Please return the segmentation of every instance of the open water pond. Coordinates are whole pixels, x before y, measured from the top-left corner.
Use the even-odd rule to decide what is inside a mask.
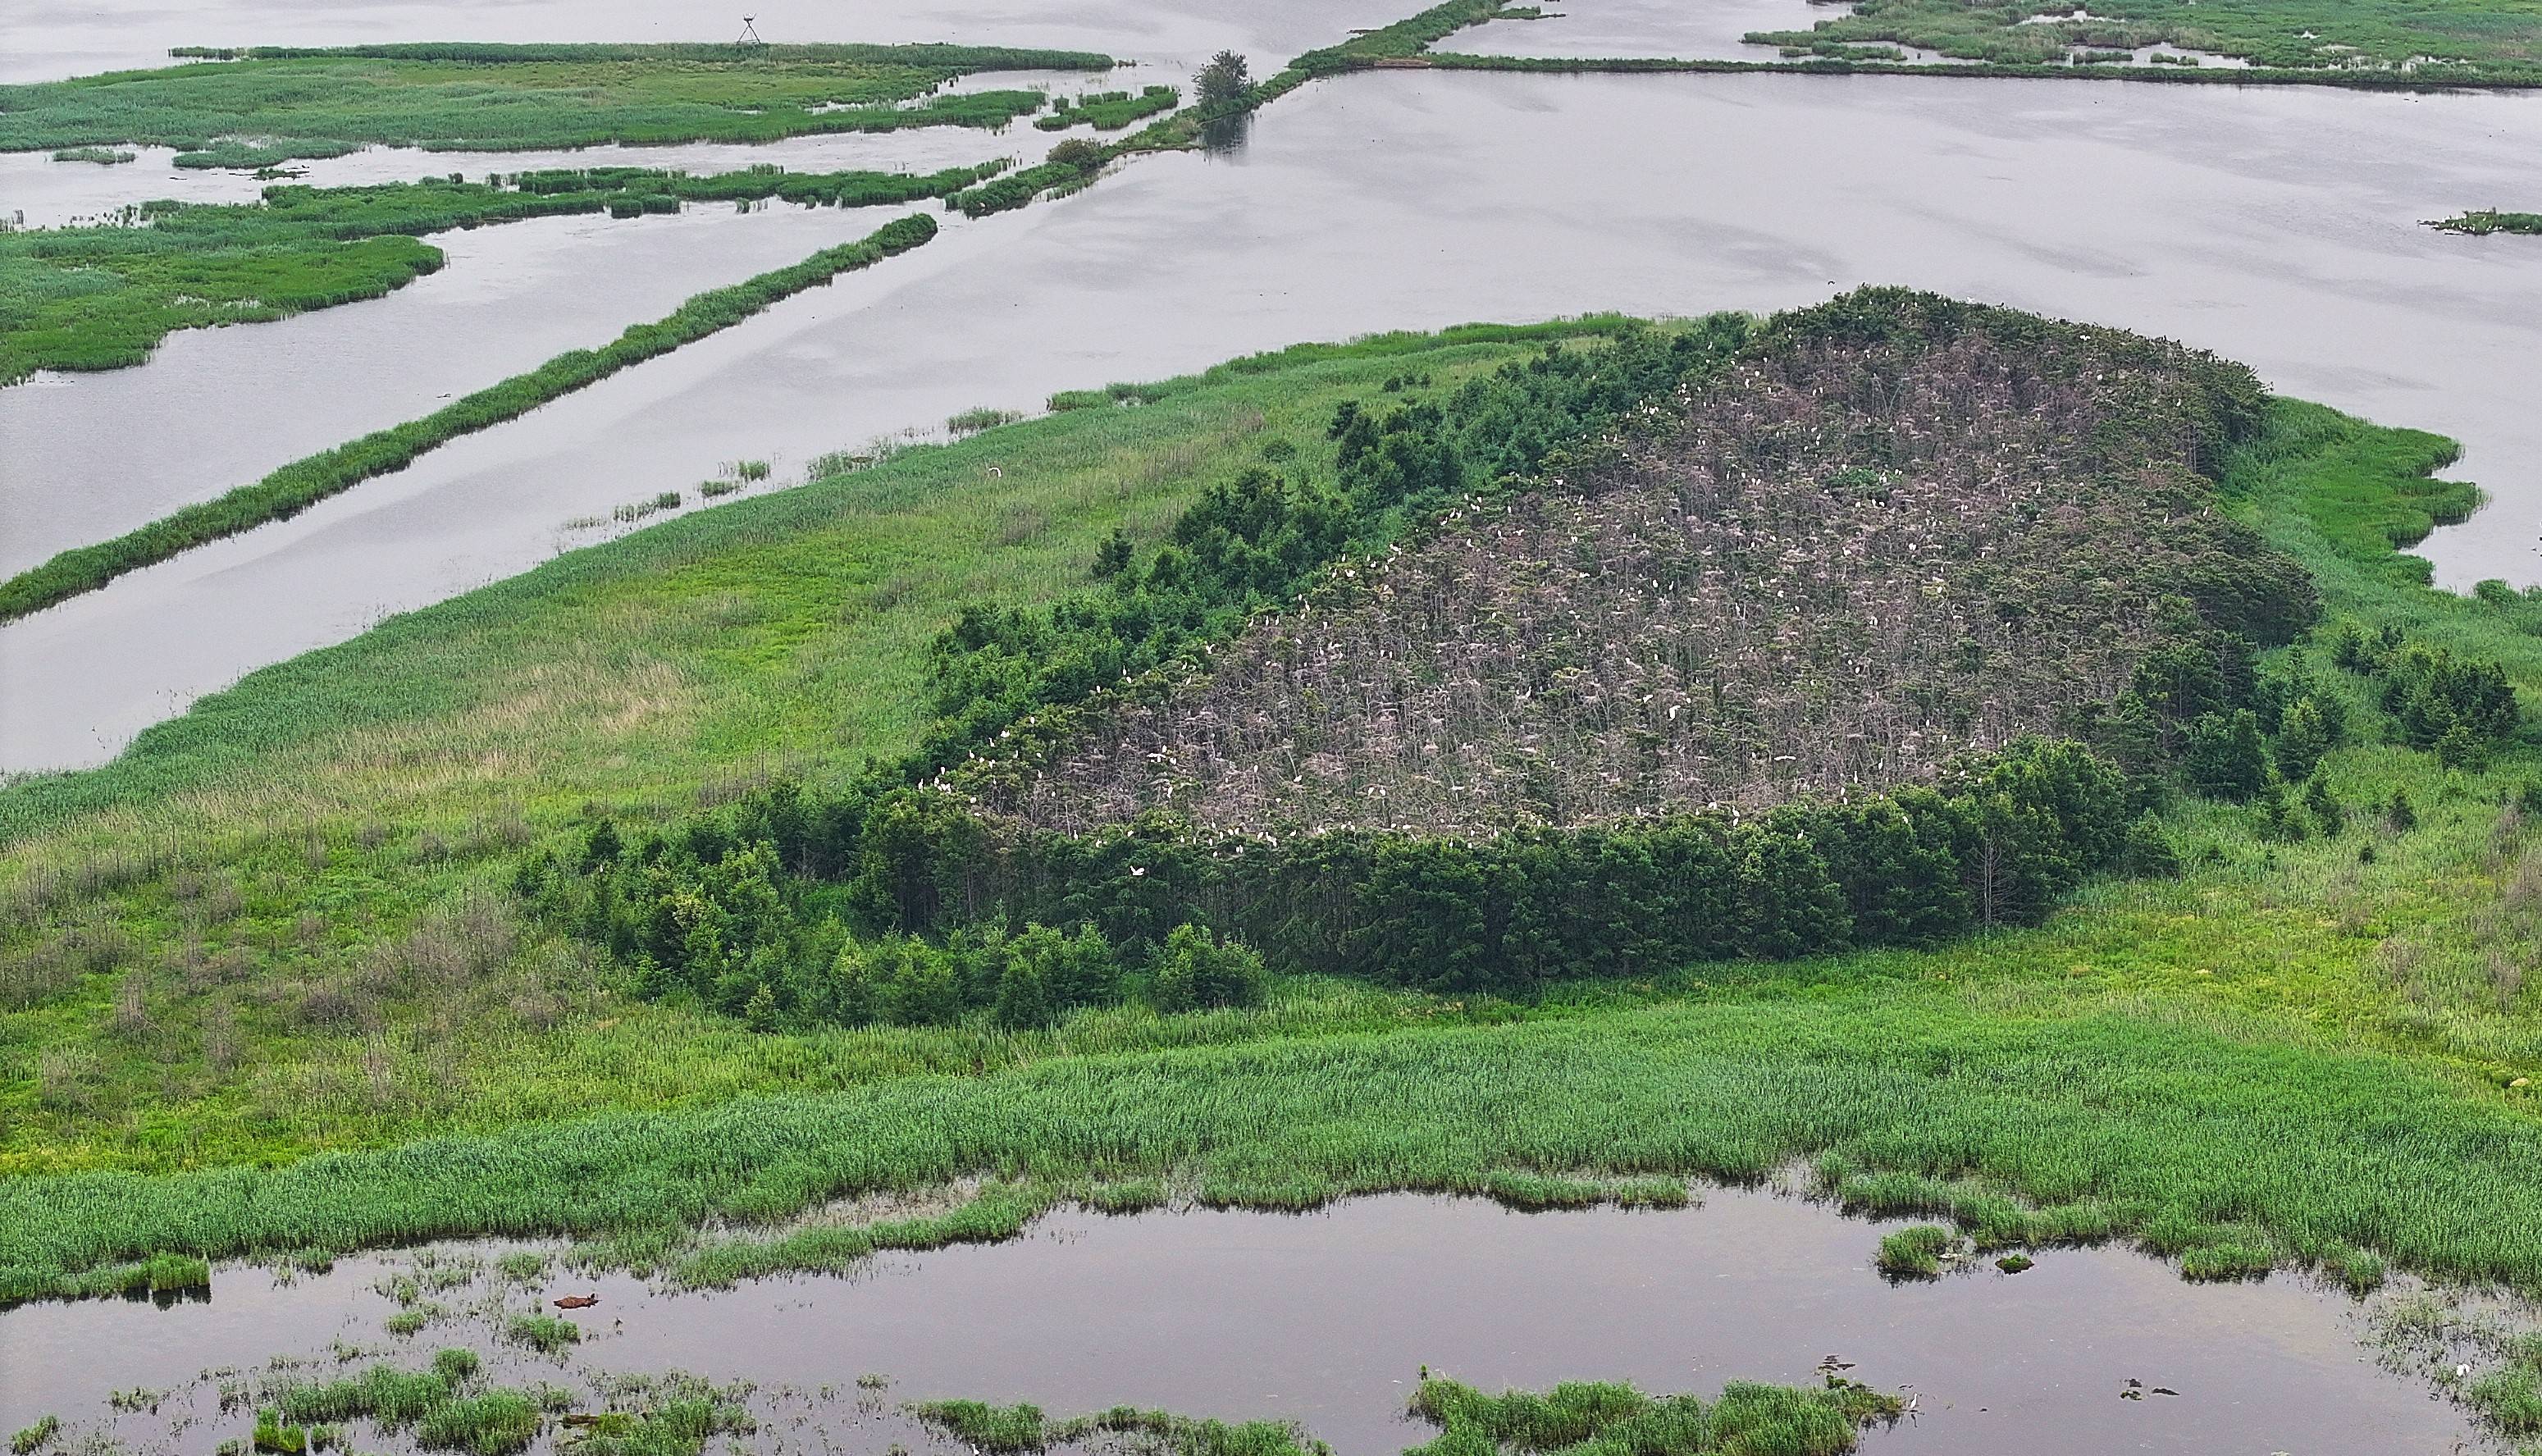
[[[141,728],[254,668],[350,635],[377,618],[529,567],[558,547],[561,522],[697,481],[737,457],[800,461],[975,406],[1034,409],[1054,390],[1183,373],[1240,352],[1366,332],[1617,309],[1658,315],[1799,306],[1862,282],[1902,283],[2181,339],[2253,364],[2276,389],[2466,441],[2462,467],[2498,503],[2427,544],[2446,584],[2542,575],[2542,411],[2533,407],[2542,341],[2542,273],[2531,239],[2440,236],[2418,222],[2528,187],[2542,146],[2542,97],[2399,97],[2306,88],[2150,87],[1899,77],[1589,76],[1383,71],[1314,85],[1265,111],[1236,154],[1144,158],[1084,193],[952,230],[936,243],[430,456],[297,517],[147,570],[0,632],[0,767],[31,769],[100,762]],[[335,418],[359,362],[310,355],[301,387],[262,401],[269,412]],[[127,484],[79,462],[71,440],[57,474],[108,493]],[[131,374],[169,380],[174,357]]]
[[[1027,1400],[1064,1415],[1126,1403],[1230,1418],[1291,1418],[1349,1456],[1383,1456],[1427,1436],[1399,1415],[1423,1364],[1487,1389],[1626,1378],[1649,1390],[1712,1392],[1729,1379],[1817,1384],[1831,1355],[1850,1378],[1915,1396],[1913,1419],[1865,1439],[1871,1456],[2174,1453],[2315,1456],[2478,1449],[2456,1409],[2378,1364],[2358,1340],[2359,1306],[2281,1275],[2257,1284],[2189,1285],[2164,1264],[2117,1249],[2049,1251],[2019,1276],[1983,1264],[1924,1284],[1889,1285],[1870,1266],[1882,1226],[1765,1190],[1706,1189],[1698,1208],[1520,1214],[1480,1201],[1408,1196],[1360,1198],[1308,1216],[1197,1210],[1117,1217],[1063,1211],[1007,1244],[883,1257],[854,1276],[766,1281],[716,1293],[659,1294],[632,1277],[561,1274],[510,1299],[514,1309],[565,1292],[600,1294],[572,1361],[584,1370],[694,1373],[808,1389],[887,1373],[894,1399]],[[38,1304],[0,1314],[0,1426],[50,1413],[101,1419],[110,1389],[177,1387],[210,1366],[258,1364],[269,1353],[320,1354],[336,1339],[376,1349],[393,1304],[372,1288],[391,1262],[361,1258],[278,1288],[259,1269],[221,1271],[208,1304]],[[484,1344],[483,1330],[442,1324],[398,1346],[410,1361],[452,1341]],[[178,1450],[208,1449],[236,1419],[184,1432]]]

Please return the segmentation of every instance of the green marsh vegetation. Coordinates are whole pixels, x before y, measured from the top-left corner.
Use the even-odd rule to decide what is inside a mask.
[[[701,141],[766,142],[796,135],[948,124],[996,129],[1042,108],[1044,96],[1023,90],[932,95],[947,82],[970,74],[1018,69],[1107,70],[1111,58],[1081,52],[946,45],[786,45],[779,46],[411,44],[317,50],[276,48],[184,54],[218,56],[218,61],[0,88],[0,151],[146,144],[177,146],[180,166],[265,167],[292,159],[336,156],[375,143],[476,151]]]
[[[95,986],[112,1003],[125,973],[147,967],[146,1005],[124,1035],[178,1035],[205,1063],[198,1109],[229,1131],[146,1136],[128,1151],[167,1168],[226,1145],[267,1115],[299,1124],[274,1151],[381,1140],[450,1123],[465,1103],[565,1106],[647,1106],[653,1046],[730,1036],[731,1023],[629,999],[606,1030],[577,1010],[596,987],[573,956],[528,955],[496,892],[539,820],[580,838],[586,801],[619,812],[653,802],[666,816],[740,791],[779,765],[903,753],[918,729],[929,643],[984,578],[1003,601],[1052,599],[1082,586],[1086,564],[1116,526],[1159,530],[1216,475],[1234,472],[1272,437],[1310,451],[1332,410],[1419,355],[1443,382],[1525,355],[1528,340],[1599,336],[1596,322],[1302,349],[1137,391],[1148,405],[999,431],[952,446],[843,460],[812,487],[685,517],[602,552],[575,553],[469,607],[436,608],[344,649],[367,661],[307,676],[315,658],[168,727],[111,773],[35,780],[0,791],[11,889],[44,903],[42,937],[9,939],[11,1006]],[[14,1074],[13,1130],[68,1116],[55,1135],[13,1141],[7,1151],[46,1167],[91,1135],[69,1127],[147,1092],[156,1061],[110,1039],[56,1044],[12,1041]],[[530,1043],[473,1035],[442,1043],[473,1067],[438,1092],[420,1044],[389,1051],[375,1080],[341,1026],[405,1027],[467,984],[480,1012],[513,1023]],[[846,1076],[879,1073],[972,1062],[967,1033],[834,1040]],[[769,1090],[794,1082],[803,1064],[763,1060],[764,1037],[697,1058],[731,1070],[692,1086]],[[170,860],[184,800],[219,796],[222,842]],[[1194,1035],[1124,1010],[1100,1035],[1146,1042]],[[323,992],[307,1007],[232,1000],[278,976]],[[423,1098],[363,1134],[374,1091]],[[540,1087],[462,1089],[538,1066]],[[97,895],[141,897],[109,925]],[[1038,515],[1036,531],[1009,531],[1008,509]],[[299,1080],[306,1075],[360,1095],[353,1104]],[[1391,1006],[1344,1008],[1352,1019],[1391,1019]],[[458,763],[514,764],[483,779]],[[694,575],[697,552],[727,564]],[[387,741],[438,744],[411,756]]]
[[[2387,79],[2445,85],[2533,85],[2542,82],[2542,7],[2531,0],[2451,0],[2441,5],[2324,3],[2320,0],[2282,0],[2221,9],[2185,0],[2119,0],[2089,8],[2049,0],[1976,9],[1937,0],[1867,0],[1852,12],[1802,31],[1755,34],[1751,42],[1811,47],[1880,41],[1916,46],[1958,60],[2030,69],[2053,69],[2077,48],[2093,60],[2156,43],[2240,58],[2257,71],[2370,84]]]
[[[1514,1390],[1493,1395],[1425,1370],[1410,1402],[1409,1413],[1437,1428],[1436,1438],[1407,1449],[1406,1456],[1500,1451],[1526,1456],[1630,1451],[1652,1456],[1706,1456],[1710,1453],[1781,1453],[1785,1456],[1842,1456],[1857,1449],[1861,1431],[1904,1415],[1900,1400],[1853,1383],[1809,1391],[1733,1380],[1710,1402],[1687,1396],[1650,1396],[1627,1384],[1572,1382],[1541,1393]],[[1124,1407],[1079,1418],[1054,1420],[1033,1405],[995,1406],[973,1401],[943,1401],[911,1407],[928,1424],[992,1456],[1019,1456],[1097,1443],[1181,1456],[1329,1456],[1329,1448],[1291,1422],[1256,1421],[1233,1424]]]
[[[1731,318],[1511,365],[1437,402],[1334,412],[1334,476],[1250,471],[1203,497],[1150,560],[1116,537],[1086,592],[1039,613],[971,606],[936,644],[932,729],[906,763],[824,794],[788,782],[665,835],[627,839],[603,825],[574,858],[524,862],[515,883],[544,918],[606,947],[646,994],[695,997],[727,1013],[866,1023],[884,1016],[851,937],[945,934],[994,957],[1008,924],[1081,925],[1138,964],[1170,953],[1192,917],[1268,955],[1276,969],[1529,998],[1549,982],[1744,955],[1778,959],[1855,945],[1919,945],[2038,918],[2080,880],[2109,869],[2170,870],[2176,857],[2147,813],[2172,759],[2238,775],[2213,797],[2248,800],[2267,786],[2257,702],[2306,734],[2299,786],[2347,719],[2303,685],[2259,677],[2251,653],[2304,630],[2316,607],[2302,569],[2221,514],[2197,466],[2257,430],[2263,396],[2248,372],[2131,339],[1873,290],[1756,329]],[[2415,649],[2395,662],[2396,715],[2473,755],[2515,728],[2505,678]],[[1701,453],[1597,438],[1614,421],[1663,414]],[[1972,460],[2018,461],[2007,497],[1970,486]],[[1427,725],[1418,754],[1393,742],[1397,719]]]
[[[377,1434],[410,1436],[424,1451],[458,1451],[470,1456],[514,1456],[550,1432],[559,1432],[566,1448],[597,1456],[694,1456],[717,1435],[746,1433],[755,1427],[740,1393],[686,1376],[622,1379],[602,1412],[576,1412],[581,1397],[555,1385],[516,1387],[490,1383],[476,1352],[446,1347],[418,1370],[378,1362],[347,1378],[313,1382],[288,1373],[264,1380],[252,1442],[258,1451],[292,1453],[346,1447],[346,1428],[359,1421]],[[616,1409],[622,1399],[638,1410]]]
[[[1165,85],[1149,85],[1136,93],[1121,91],[1053,97],[1051,113],[1035,119],[1037,129],[1057,131],[1084,124],[1096,130],[1118,130],[1161,113],[1170,111],[1181,103],[1178,89]]]
[[[441,267],[444,255],[419,235],[550,216],[677,212],[683,202],[779,198],[801,205],[876,206],[947,195],[996,177],[1008,164],[998,161],[923,175],[866,171],[801,175],[766,165],[709,177],[627,167],[536,172],[473,183],[455,177],[405,184],[326,189],[275,185],[254,204],[146,203],[112,225],[0,233],[0,386],[17,382],[38,369],[95,370],[140,365],[164,336],[178,329],[264,321],[380,296]]]
[[[2442,231],[2480,236],[2501,232],[2542,236],[2542,213],[2513,212],[2495,209],[2480,209],[2426,223],[2430,227]]]
[[[89,146],[56,150],[50,159],[56,162],[82,162],[110,166],[131,163],[137,159],[133,152],[105,147]]]
[[[695,295],[662,320],[634,326],[599,349],[577,350],[557,356],[538,368],[471,394],[418,421],[397,425],[279,468],[262,479],[102,543],[68,550],[0,583],[0,622],[25,615],[199,545],[294,514],[374,476],[399,469],[445,441],[516,418],[531,409],[754,316],[786,297],[920,246],[934,238],[937,225],[923,213],[888,222],[862,240],[823,250],[802,261],[726,287]]]
[[[785,1242],[783,1220],[836,1198],[996,1177],[967,1227],[986,1236],[1052,1198],[1166,1185],[1213,1203],[1302,1207],[1356,1191],[1761,1176],[1812,1159],[1830,1197],[1947,1223],[1980,1245],[2128,1238],[2211,1277],[2287,1260],[2363,1279],[2374,1264],[2542,1289],[2542,1136],[2530,1101],[2542,1044],[2522,967],[2542,941],[2542,875],[2522,795],[2542,769],[2523,724],[2451,762],[2410,741],[2435,672],[2403,665],[2414,649],[2496,669],[2518,694],[2542,683],[2542,600],[2502,588],[2454,598],[2395,550],[2470,504],[2468,488],[2432,480],[2447,443],[2275,400],[2212,461],[2219,506],[2309,572],[2321,625],[2258,660],[2265,681],[2305,685],[2262,731],[2263,791],[2244,804],[2182,793],[2157,808],[2178,876],[2085,881],[2037,926],[1772,961],[1696,961],[1509,997],[1273,976],[1261,1006],[1169,1016],[1138,1002],[1086,1006],[1011,1031],[986,1006],[951,1026],[784,1026],[634,993],[622,966],[519,914],[508,888],[524,856],[584,853],[597,826],[674,827],[782,777],[849,776],[924,744],[932,645],[968,603],[1040,609],[1083,592],[1117,527],[1144,572],[1193,505],[1262,463],[1328,481],[1340,468],[1337,411],[1413,367],[1450,393],[1509,362],[1600,348],[1612,323],[1298,350],[1133,392],[1143,407],[1078,409],[664,523],[264,672],[154,731],[109,768],[0,788],[7,919],[0,1267],[18,1294],[62,1293],[144,1261],[540,1231],[675,1251],[702,1222],[734,1221],[699,1271],[819,1266],[851,1245]],[[2283,799],[2332,698],[2346,725],[2309,765],[2344,815],[2268,817],[2269,771]],[[997,546],[1007,506],[1037,512],[1039,529]]]

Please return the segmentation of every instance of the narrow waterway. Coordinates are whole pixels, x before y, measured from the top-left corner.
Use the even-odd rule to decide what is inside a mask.
[[[287,184],[314,187],[364,186],[453,175],[479,181],[490,173],[624,166],[709,175],[768,165],[798,172],[872,171],[930,172],[1006,157],[1030,166],[1064,133],[1040,131],[1027,120],[997,130],[946,125],[887,132],[805,135],[763,144],[694,142],[655,146],[609,144],[573,149],[485,152],[374,146],[338,157],[293,162]],[[109,217],[127,204],[164,199],[199,203],[251,203],[273,184],[247,171],[178,168],[172,147],[132,146],[133,162],[114,165],[53,161],[49,152],[0,153],[0,215],[30,227],[59,227]],[[1071,73],[1040,71],[984,73],[948,90],[1006,89],[1040,90],[1062,95],[1125,86],[1132,75],[1142,84],[1179,84],[1183,77],[1144,68],[1138,71]]]
[[[726,42],[740,34],[742,11],[668,0],[212,0],[202,5],[169,6],[162,0],[12,0],[8,45],[0,48],[0,83],[18,83],[163,65],[174,46],[325,46],[435,40],[489,42]],[[1351,29],[1384,25],[1407,12],[1386,0],[865,0],[847,10],[820,0],[760,0],[748,10],[756,33],[770,42],[965,43],[1094,50],[1125,57],[1150,55],[1203,58],[1225,45],[1249,54],[1257,67],[1334,40]]]
[[[280,322],[172,333],[148,365],[88,375],[45,374],[0,392],[0,575],[24,570],[64,549],[110,538],[365,433],[425,416],[454,399],[572,349],[602,345],[631,325],[663,317],[696,292],[737,282],[869,233],[912,207],[833,208],[774,204],[743,215],[727,204],[623,220],[602,214],[545,218],[433,236],[446,264],[382,299],[304,314]]]
[[[2542,344],[2542,273],[2529,239],[2440,236],[2419,220],[2517,194],[2542,151],[2542,97],[2373,96],[2307,88],[2146,87],[1897,77],[1587,76],[1384,72],[1314,84],[1265,113],[1234,155],[1142,158],[1086,193],[992,220],[434,455],[282,524],[204,549],[0,631],[0,767],[34,769],[99,762],[144,726],[253,669],[542,560],[563,521],[697,480],[732,458],[802,459],[979,405],[1032,409],[1056,389],[1168,375],[1298,340],[1612,309],[1664,315],[1799,306],[1862,282],[1901,283],[2180,339],[2253,364],[2279,390],[2458,437],[2495,505],[2426,546],[2446,584],[2542,578],[2542,411],[2532,407]]]
[[[2031,1270],[2010,1276],[1981,1262],[1933,1282],[1890,1285],[1870,1265],[1882,1225],[1761,1190],[1706,1189],[1696,1209],[1518,1214],[1478,1201],[1400,1196],[1358,1199],[1309,1216],[1201,1211],[1117,1217],[1062,1212],[1007,1244],[881,1258],[855,1276],[767,1281],[713,1293],[662,1294],[630,1277],[559,1275],[499,1307],[525,1309],[558,1293],[598,1293],[572,1357],[577,1368],[646,1374],[672,1369],[794,1388],[843,1387],[868,1371],[891,1377],[893,1399],[1029,1400],[1060,1416],[1129,1404],[1225,1418],[1293,1418],[1348,1456],[1383,1456],[1428,1437],[1401,1413],[1423,1366],[1491,1390],[1578,1379],[1631,1380],[1648,1390],[1713,1392],[1729,1379],[1818,1385],[1829,1370],[1914,1398],[1911,1420],[1866,1437],[1869,1456],[2097,1456],[2155,1452],[2197,1456],[2434,1456],[2471,1437],[2459,1411],[2374,1359],[2356,1301],[2281,1276],[2247,1284],[2190,1285],[2165,1264],[2119,1249],[2046,1251]],[[208,1303],[35,1305],[0,1314],[0,1426],[53,1412],[75,1421],[106,1418],[109,1390],[180,1387],[207,1367],[260,1364],[267,1354],[325,1354],[333,1341],[376,1348],[395,1304],[373,1289],[394,1263],[364,1258],[278,1288],[261,1270],[223,1270]],[[454,1341],[494,1351],[484,1312],[400,1344],[408,1360]],[[176,1451],[207,1451],[238,1423],[235,1417],[173,1433]],[[455,1308],[488,1293],[491,1279],[431,1297]]]

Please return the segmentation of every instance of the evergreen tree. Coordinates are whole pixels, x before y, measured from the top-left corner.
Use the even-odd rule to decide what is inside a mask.
[[[1842,893],[1830,873],[1827,863],[1811,840],[1784,823],[1770,819],[1764,827],[1744,832],[1737,881],[1745,952],[1760,958],[1787,958],[1840,949],[1847,943],[1851,928]]]
[[[1009,957],[998,983],[994,1004],[994,1016],[999,1026],[1010,1031],[1043,1028],[1055,1021],[1057,1011],[1040,962],[1033,957],[1014,955]]]
[[[1196,75],[1199,104],[1205,108],[1228,106],[1240,101],[1250,88],[1248,63],[1243,56],[1231,50],[1223,50],[1212,57]]]
[[[2280,721],[2275,755],[2280,774],[2289,783],[2303,782],[2311,777],[2322,756],[2332,745],[2334,740],[2329,721],[2317,700],[2305,696],[2285,710]]]
[[[2280,843],[2298,842],[2307,836],[2308,827],[2302,815],[2288,802],[2280,784],[2272,780],[2257,797],[2255,805],[2259,830],[2263,837]]]
[[[2262,745],[2256,715],[2246,709],[2227,714],[2206,714],[2192,724],[2183,756],[2183,768],[2192,788],[2204,796],[2228,802],[2245,802],[2262,791],[2268,781],[2268,763]]]

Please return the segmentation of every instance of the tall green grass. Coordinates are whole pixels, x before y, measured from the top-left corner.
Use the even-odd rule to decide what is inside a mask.
[[[1710,74],[1875,75],[1956,79],[2071,79],[2253,86],[2303,85],[2373,91],[2432,93],[2476,87],[2524,90],[2538,83],[2519,72],[2487,77],[2444,71],[2350,70],[2256,67],[2233,68],[2167,65],[2128,66],[1999,61],[1921,62],[1885,59],[1866,53],[1867,47],[1846,46],[1842,55],[1770,60],[1701,57],[1531,57],[1425,51],[1410,63],[1437,69],[1499,71],[1543,74]]]
[[[1563,989],[1533,1008],[1291,986],[1265,1011],[1169,1020],[1109,1012],[1013,1037],[978,1029],[761,1037],[624,1000],[548,947],[424,915],[501,872],[519,843],[579,834],[584,801],[659,822],[788,761],[840,771],[911,742],[926,642],[961,600],[1048,601],[1074,588],[1115,523],[1151,537],[1201,489],[1286,447],[1312,456],[1338,400],[1375,393],[1412,350],[1446,387],[1570,326],[1295,349],[1128,393],[1150,405],[1078,410],[664,524],[250,678],[98,772],[0,787],[12,951],[108,923],[131,942],[0,1024],[14,1177],[0,1182],[0,1268],[19,1294],[73,1292],[164,1253],[196,1259],[481,1233],[678,1241],[703,1219],[775,1220],[846,1192],[934,1188],[967,1173],[1010,1179],[1017,1203],[973,1210],[985,1228],[1059,1190],[1175,1187],[1212,1201],[1289,1207],[1378,1188],[1556,1192],[1817,1162],[1835,1196],[1946,1217],[1979,1238],[2131,1237],[2199,1271],[2249,1269],[2253,1257],[2315,1261],[2345,1278],[2374,1252],[2422,1271],[2542,1287],[2542,1125],[2530,1109],[2542,1055],[2531,997],[2487,970],[2526,962],[2531,830],[2498,805],[2542,769],[2528,744],[2474,772],[2387,742],[2334,749],[2324,773],[2351,805],[2410,793],[2421,824],[2271,843],[2241,808],[2192,803],[2170,811],[2184,879],[2092,888],[2044,927],[1924,953],[1858,954],[1776,968],[1697,965],[1649,985]],[[2525,690],[2542,682],[2542,598],[2503,590],[2453,598],[2393,564],[2392,502],[2422,492],[2444,443],[2279,401],[2265,437],[2225,462],[2232,502],[2312,570],[2331,611],[2500,664]],[[700,1272],[749,1272],[854,1254],[766,1229],[692,1250]],[[216,1010],[264,1067],[197,1078],[195,1016]],[[294,1017],[320,992],[375,994],[378,1034]],[[25,1176],[90,1158],[167,1171]],[[144,1026],[118,1022],[120,978],[137,970]],[[2316,647],[2310,670],[2374,711]],[[1012,536],[1003,509],[1041,517]]]
[[[2494,208],[2473,210],[2442,219],[2429,222],[2428,226],[2442,231],[2478,236],[2501,232],[2542,236],[2542,213],[2503,211]]]
[[[924,175],[866,172],[796,175],[768,165],[706,177],[632,168],[538,172],[480,184],[455,180],[328,189],[276,185],[252,204],[145,203],[108,225],[0,232],[0,387],[40,369],[99,370],[140,365],[166,335],[177,329],[267,321],[383,295],[442,267],[442,252],[417,236],[542,217],[609,212],[616,216],[678,211],[683,201],[782,199],[807,205],[862,206],[904,203],[969,189],[1007,170],[1004,160]]]
[[[932,95],[948,80],[981,72],[1017,69],[1102,70],[1111,58],[1086,52],[952,45],[796,45],[742,48],[690,45],[415,45],[317,49],[271,48],[181,54],[228,57],[218,62],[0,87],[0,151],[141,143],[178,147],[180,165],[252,167],[386,144],[456,150],[510,150],[710,140],[764,142],[799,135],[947,124],[993,128],[1039,110],[1047,99],[1037,91],[1008,90]]]
[[[1819,22],[1810,30],[1753,34],[1751,42],[1782,45],[1892,42],[1933,50],[1957,60],[2034,69],[2058,70],[2072,47],[2084,47],[2083,60],[2108,59],[2156,42],[2246,59],[2256,74],[2358,83],[2531,85],[2542,80],[2542,5],[2532,0],[2451,0],[2435,6],[2396,0],[2274,0],[2222,9],[2193,0],[2130,0],[2113,15],[2077,13],[2041,4],[1982,11],[1947,0],[1891,0],[1875,8]],[[2126,67],[2123,72],[2182,75],[2178,70]]]
[[[1814,1155],[1940,1178],[1976,1177],[2044,1205],[2091,1201],[2120,1236],[2157,1232],[2182,1257],[2261,1236],[2280,1258],[2326,1262],[2366,1247],[2426,1273],[2542,1288],[2542,1124],[2397,1058],[2266,1035],[2263,1028],[2149,1006],[2060,1007],[2053,991],[1977,1007],[1937,991],[1880,997],[1726,1003],[1519,1025],[1048,1061],[981,1078],[913,1077],[828,1097],[747,1099],[713,1107],[531,1126],[261,1169],[219,1169],[155,1178],[100,1173],[0,1183],[0,1295],[18,1299],[69,1292],[81,1273],[177,1250],[211,1259],[309,1248],[339,1250],[466,1236],[613,1236],[721,1220],[774,1220],[842,1196],[925,1188],[979,1172],[1050,1183],[1169,1173],[1211,1203],[1297,1207],[1383,1188],[1476,1192],[1509,1168],[1750,1179]],[[787,1266],[780,1252],[740,1272]]]
[[[793,294],[922,245],[937,231],[932,219],[918,213],[886,224],[863,240],[824,250],[803,261],[692,298],[660,321],[634,326],[599,350],[574,350],[425,416],[282,467],[262,480],[177,512],[104,543],[67,550],[0,584],[0,623],[29,614],[191,548],[294,514],[368,478],[398,470],[449,439],[489,427],[627,368],[741,322]]]

